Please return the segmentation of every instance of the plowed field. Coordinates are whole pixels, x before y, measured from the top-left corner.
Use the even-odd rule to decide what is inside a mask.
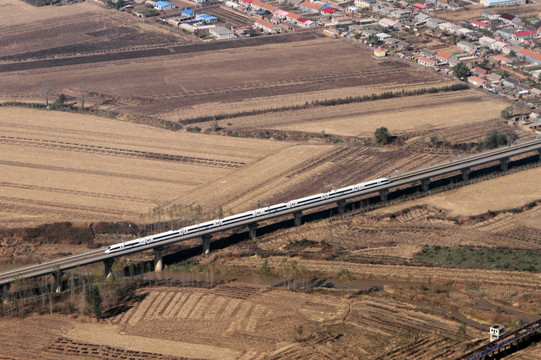
[[[402,341],[417,341],[419,346],[401,350],[402,356],[414,356],[418,359],[442,358],[451,359],[462,351],[467,340],[480,336],[480,331],[469,329],[461,343],[446,335],[455,333],[460,323],[422,312],[420,307],[403,302],[377,297],[361,296],[351,299],[338,299],[335,295],[305,294],[245,285],[240,283],[232,283],[210,290],[187,288],[150,288],[140,292],[144,299],[128,310],[98,324],[81,322],[65,316],[34,316],[17,321],[16,332],[9,330],[15,324],[11,319],[0,320],[0,328],[4,329],[0,338],[0,356],[17,357],[32,353],[40,358],[51,359],[59,357],[72,359],[89,358],[113,359],[127,356],[131,359],[167,359],[171,358],[192,359],[339,359],[354,356],[371,359],[396,349]],[[32,340],[21,346],[7,346],[13,336]],[[39,326],[48,326],[47,336]]]

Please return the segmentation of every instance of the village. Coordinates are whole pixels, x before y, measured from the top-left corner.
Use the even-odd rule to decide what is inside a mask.
[[[145,0],[117,0],[118,4],[108,0],[115,8],[146,18],[153,18],[157,21],[185,32],[192,33],[202,41],[208,41],[307,31],[320,31],[333,38],[343,37],[353,42],[361,42],[374,48],[373,54],[376,58],[397,57],[429,68],[444,75],[453,75],[475,86],[532,109],[539,105],[541,90],[541,22],[534,8],[524,17],[515,16],[517,4],[523,7],[533,6],[522,0],[482,0],[478,3],[441,0],[427,0],[423,2],[382,0],[331,0],[321,1],[285,0],[264,2],[260,0],[228,0],[224,1],[186,0],[157,1]],[[541,128],[541,120],[536,112],[529,116],[522,116],[519,123],[514,124],[533,131]],[[448,14],[468,11],[473,8],[478,10],[479,16],[457,21],[446,20]]]

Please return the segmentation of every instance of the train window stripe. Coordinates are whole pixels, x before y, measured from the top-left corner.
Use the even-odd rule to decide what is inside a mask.
[[[321,198],[319,197],[317,198],[315,198],[303,200],[297,202],[297,204],[303,204],[307,203],[321,200]]]
[[[180,234],[180,232],[175,232],[177,233],[169,234],[165,234],[160,236],[152,237],[153,241],[156,240],[164,238],[164,237],[175,236]]]
[[[254,216],[253,214],[245,214],[247,215],[235,217],[230,219],[224,219],[222,220],[222,224],[225,223],[232,221],[242,220],[243,219],[250,218]]]

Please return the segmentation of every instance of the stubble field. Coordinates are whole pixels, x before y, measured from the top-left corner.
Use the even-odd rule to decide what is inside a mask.
[[[44,92],[49,90],[51,103],[60,92],[68,95],[68,102],[80,107],[81,93],[87,94],[87,107],[118,113],[115,119],[82,114],[0,106],[0,227],[30,227],[49,222],[143,221],[139,216],[157,207],[200,205],[208,212],[234,213],[319,192],[430,165],[467,152],[471,143],[478,143],[489,130],[509,131],[497,116],[507,104],[475,89],[240,117],[218,122],[225,132],[212,131],[213,122],[196,123],[209,134],[170,131],[156,126],[135,124],[143,118],[146,124],[303,104],[307,102],[451,85],[456,82],[397,59],[374,60],[371,50],[351,41],[330,39],[316,32],[227,42],[201,43],[191,37],[87,2],[71,6],[34,8],[16,0],[5,0],[0,6],[0,46],[6,49],[0,61],[0,99],[44,102]],[[360,279],[393,280],[402,282],[376,294],[332,295],[232,283],[209,289],[173,287],[140,289],[139,300],[97,325],[83,317],[34,315],[23,320],[1,319],[0,355],[19,359],[35,353],[41,358],[205,358],[277,359],[306,358],[454,358],[476,339],[485,338],[488,321],[526,318],[539,311],[540,274],[523,271],[435,268],[414,258],[425,247],[479,247],[485,249],[540,250],[539,204],[515,212],[476,217],[481,213],[524,205],[537,199],[536,169],[507,178],[487,181],[451,192],[405,203],[374,212],[353,211],[336,218],[308,222],[295,229],[281,229],[223,249],[213,249],[211,256],[193,259],[201,263],[220,262],[227,267],[258,272],[264,255],[276,270],[283,257],[297,261],[318,276],[334,276],[344,268]],[[227,137],[227,132],[260,131],[324,135],[318,138],[288,140]],[[400,140],[388,147],[359,145],[383,125]],[[27,244],[3,239],[2,255],[25,257]],[[83,246],[31,245],[53,257],[60,253],[85,251]],[[437,148],[428,141],[431,135],[449,143]],[[469,312],[461,310],[458,298],[468,298]],[[344,142],[326,142],[325,134],[340,136]],[[487,305],[492,318],[478,309],[480,303]],[[469,322],[465,333],[456,334],[463,321]],[[526,178],[529,182],[518,190],[516,185]],[[434,298],[441,302],[442,310],[433,306]],[[460,289],[439,288],[459,283]],[[521,140],[532,135],[516,131]]]

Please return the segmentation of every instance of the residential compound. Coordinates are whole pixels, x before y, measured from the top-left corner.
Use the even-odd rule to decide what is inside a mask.
[[[454,22],[446,20],[440,14],[457,11],[467,3],[450,0],[422,0],[415,2],[388,0],[324,0],[320,1],[298,0],[285,0],[266,2],[259,0],[223,0],[222,5],[205,7],[195,3],[190,9],[176,9],[180,17],[160,16],[162,20],[191,31],[195,29],[205,30],[216,39],[228,39],[233,37],[265,35],[294,31],[316,30],[335,38],[340,36],[375,48],[374,57],[381,59],[390,56],[400,57],[444,74],[450,74],[455,66],[462,63],[470,69],[470,74],[462,79],[472,85],[511,99],[524,101],[531,105],[539,105],[541,65],[541,20],[535,10],[530,17],[522,18],[510,12],[506,12],[507,6],[518,5],[525,6],[525,0],[481,0],[481,5],[496,6],[485,10],[476,18]],[[229,25],[214,12],[216,8],[233,13],[246,21],[244,28]],[[170,6],[168,2],[160,1],[152,4],[161,8]],[[220,26],[219,30],[208,30]]]

